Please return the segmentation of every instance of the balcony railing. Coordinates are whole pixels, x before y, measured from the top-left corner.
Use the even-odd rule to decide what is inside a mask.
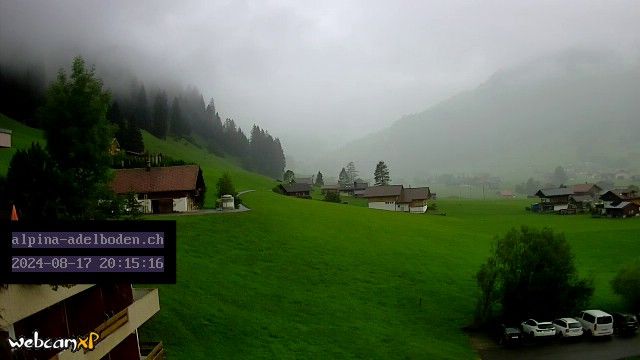
[[[140,344],[141,360],[163,360],[166,358],[162,342],[146,342]]]
[[[94,331],[100,335],[94,350],[86,352],[80,351],[76,352],[66,351],[61,352],[52,358],[52,360],[74,360],[78,359],[89,360],[97,360],[101,359],[128,336],[156,313],[159,311],[159,298],[157,289],[145,289],[135,288],[133,295],[133,303],[126,308],[97,327]],[[159,359],[163,359],[163,357],[155,357],[148,360]],[[157,352],[164,356],[164,351]]]

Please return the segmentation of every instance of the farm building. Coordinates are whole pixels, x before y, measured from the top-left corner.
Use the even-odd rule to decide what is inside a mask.
[[[539,208],[541,212],[554,212],[567,211],[569,207],[570,197],[573,193],[572,189],[566,188],[553,188],[551,189],[542,189],[536,192],[535,196],[539,197],[540,201]]]
[[[626,201],[635,203],[636,205],[640,205],[640,194],[635,190],[631,188],[617,188],[605,192],[600,195],[600,199],[605,203],[605,206],[613,203]]]
[[[579,196],[588,196],[595,200],[599,199],[599,195],[602,190],[598,185],[594,184],[584,183],[586,184],[581,184],[571,185],[570,188],[574,195]]]
[[[367,182],[360,181],[356,181],[348,184],[330,184],[323,186],[321,190],[323,194],[327,192],[340,192],[340,195],[347,196],[363,197],[364,192],[369,186]]]
[[[292,183],[290,184],[280,184],[279,187],[283,194],[288,195],[286,196],[306,197],[310,196],[311,188],[311,184],[301,183]]]
[[[515,194],[510,190],[503,190],[498,192],[498,195],[503,198],[514,198],[515,196]]]
[[[427,208],[427,201],[430,197],[430,191],[428,187],[412,188],[405,188],[401,185],[385,185],[383,186],[377,186],[369,187],[363,192],[362,197],[367,199],[369,208],[382,210],[407,212],[422,213],[426,212]]]
[[[138,200],[144,213],[160,213],[183,212],[197,210],[200,206],[204,198],[205,184],[200,167],[196,165],[182,165],[182,166],[137,168],[129,169],[116,169],[114,179],[111,185],[113,190],[116,194],[123,195],[133,192]]]
[[[4,129],[0,128],[0,148],[10,148],[12,143],[12,130]]]
[[[604,210],[607,216],[612,217],[620,217],[624,218],[626,217],[637,216],[640,212],[640,206],[632,202],[623,201],[621,202],[616,202],[605,206]]]
[[[299,176],[301,177],[296,176],[295,178],[295,182],[297,183],[306,184],[313,186],[315,182],[315,175],[305,176],[307,175],[303,176]]]

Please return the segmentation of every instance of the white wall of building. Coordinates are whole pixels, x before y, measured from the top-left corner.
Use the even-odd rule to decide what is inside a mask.
[[[410,212],[413,213],[423,213],[427,211],[427,205],[423,205],[425,206],[417,207],[410,207]]]
[[[394,202],[369,202],[368,205],[369,208],[376,209],[391,211],[396,211],[396,203]]]
[[[188,198],[186,197],[182,197],[184,198],[179,198],[173,199],[173,211],[176,212],[185,212],[189,210],[188,203]]]

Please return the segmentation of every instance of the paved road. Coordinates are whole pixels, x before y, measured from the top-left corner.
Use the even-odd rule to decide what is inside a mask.
[[[570,359],[593,360],[610,360],[621,359],[636,356],[640,356],[640,334],[633,337],[613,337],[609,339],[596,338],[592,339],[569,339],[569,341],[560,341],[565,339],[555,339],[547,342],[527,344],[520,347],[512,348],[502,348],[493,343],[493,345],[487,345],[492,340],[483,341],[482,349],[477,349],[482,359],[488,360],[531,359],[540,359],[551,360],[558,359],[565,360]]]

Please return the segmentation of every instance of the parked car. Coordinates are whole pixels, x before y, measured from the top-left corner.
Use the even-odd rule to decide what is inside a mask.
[[[574,337],[583,335],[583,331],[581,323],[576,320],[572,318],[561,318],[555,320],[552,322],[556,330],[556,335],[560,337]]]
[[[523,333],[532,337],[550,337],[556,335],[556,330],[554,326],[551,322],[539,322],[533,319],[529,319],[521,323],[521,328]]]
[[[512,345],[517,345],[521,343],[522,339],[522,333],[520,329],[516,327],[503,324],[501,324],[496,327],[494,334],[497,342],[501,345],[509,346]]]
[[[590,336],[611,336],[613,333],[613,316],[601,310],[586,310],[581,312],[577,320],[581,323],[584,333]]]
[[[631,314],[619,313],[612,313],[614,321],[613,325],[615,333],[619,335],[632,335],[636,333],[640,326],[638,322],[637,317]]]

